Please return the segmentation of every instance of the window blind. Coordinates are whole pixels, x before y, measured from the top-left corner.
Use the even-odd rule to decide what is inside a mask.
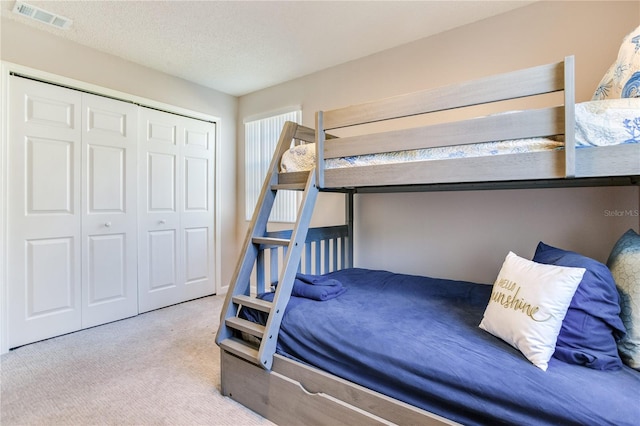
[[[299,124],[301,120],[301,111],[297,110],[260,119],[245,122],[245,220],[251,220],[254,211],[260,194],[261,188],[268,171],[282,129],[286,121],[291,121]],[[269,220],[273,222],[295,222],[298,202],[296,191],[279,191],[276,198]]]

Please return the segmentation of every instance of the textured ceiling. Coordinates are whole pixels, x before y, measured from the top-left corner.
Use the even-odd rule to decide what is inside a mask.
[[[71,19],[74,23],[69,30],[62,30],[10,13],[15,2],[2,0],[2,16],[119,57],[232,95],[239,96],[346,62],[533,3],[525,0],[505,1],[199,1],[24,1],[29,4]]]

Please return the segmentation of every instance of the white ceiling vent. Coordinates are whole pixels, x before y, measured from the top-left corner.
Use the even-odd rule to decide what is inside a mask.
[[[17,1],[14,6],[13,12],[22,16],[62,29],[67,29],[72,25],[72,20],[56,14],[44,10],[38,7],[30,5],[21,1]]]

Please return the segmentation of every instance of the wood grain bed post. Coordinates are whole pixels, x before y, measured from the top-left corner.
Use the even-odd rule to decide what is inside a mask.
[[[324,179],[324,147],[325,135],[324,124],[323,111],[318,111],[315,118],[316,146],[316,160],[317,182],[318,188],[324,188],[325,184]]]
[[[576,173],[575,132],[575,60],[574,56],[566,56],[564,62],[564,86],[565,130],[565,177],[570,178],[575,177]]]

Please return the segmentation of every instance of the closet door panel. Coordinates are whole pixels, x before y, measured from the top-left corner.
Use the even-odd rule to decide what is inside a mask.
[[[139,156],[147,158],[140,170],[140,241],[145,241],[145,245],[140,247],[139,300],[141,312],[215,293],[213,239],[213,157],[215,138],[214,124],[141,107],[141,142]]]
[[[184,230],[185,252],[185,281],[187,285],[198,284],[203,280],[207,280],[210,275],[209,261],[210,253],[209,245],[210,241],[209,234],[209,230],[206,226],[201,228],[189,228]]]
[[[185,195],[184,212],[201,212],[208,213],[209,209],[209,194],[210,188],[208,187],[209,161],[205,158],[194,158],[186,157],[184,163],[184,168],[185,174],[184,178],[185,188]]]
[[[88,177],[88,211],[92,213],[122,213],[126,212],[126,205],[125,200],[126,192],[126,178],[128,174],[126,168],[127,155],[126,154],[126,148],[90,145],[87,147],[88,153],[88,162],[87,167]]]
[[[9,224],[7,257],[8,295],[8,342],[9,348],[77,330],[81,327],[81,266],[79,261],[81,238],[79,189],[80,185],[81,139],[81,97],[78,92],[18,77],[12,76],[9,83],[9,105],[11,113],[9,120],[8,167],[9,178],[7,211]]]
[[[178,257],[181,250],[179,234],[180,220],[177,208],[180,188],[178,181],[180,171],[178,133],[178,116],[146,108],[140,108],[139,157],[145,159],[140,165],[139,239],[140,243],[139,260],[140,264],[138,277],[139,307],[140,312],[144,312],[184,301],[181,296],[182,290],[179,281],[182,268]]]
[[[69,238],[57,238],[53,239],[28,240],[26,244],[26,284],[25,289],[27,305],[27,318],[31,319],[41,316],[68,311],[74,307],[74,282],[71,272],[73,263],[73,241]]]
[[[137,121],[137,106],[128,103],[83,93],[83,163],[82,196],[83,215],[82,220],[83,242],[82,253],[83,275],[83,298],[82,327],[88,327],[132,316],[138,314],[137,297]]]
[[[147,184],[147,194],[148,198],[147,205],[148,212],[158,214],[166,213],[173,216],[176,212],[176,154],[151,152],[147,154],[148,175]]]
[[[131,292],[128,286],[127,273],[126,250],[127,239],[125,234],[114,234],[110,235],[94,235],[87,238],[88,247],[86,249],[87,253],[86,266],[87,270],[86,295],[88,309],[97,305],[117,302],[127,298]],[[130,315],[135,315],[135,311]],[[85,314],[85,323],[87,322]]]
[[[177,246],[177,240],[175,230],[158,230],[148,232],[148,249],[149,257],[148,286],[150,292],[173,289],[177,288],[177,269],[178,269],[176,248]],[[169,298],[168,303],[172,302]]]
[[[183,252],[185,291],[185,298],[190,299],[215,293],[214,248],[214,220],[213,165],[215,142],[215,128],[213,124],[183,117],[182,122],[184,135],[183,154],[183,182],[184,188],[181,206],[181,226],[183,242]]]
[[[74,143],[67,140],[59,140],[43,138],[27,137],[25,141],[26,148],[24,169],[26,173],[27,211],[28,215],[49,214],[57,213],[66,215],[73,214],[74,192]]]

